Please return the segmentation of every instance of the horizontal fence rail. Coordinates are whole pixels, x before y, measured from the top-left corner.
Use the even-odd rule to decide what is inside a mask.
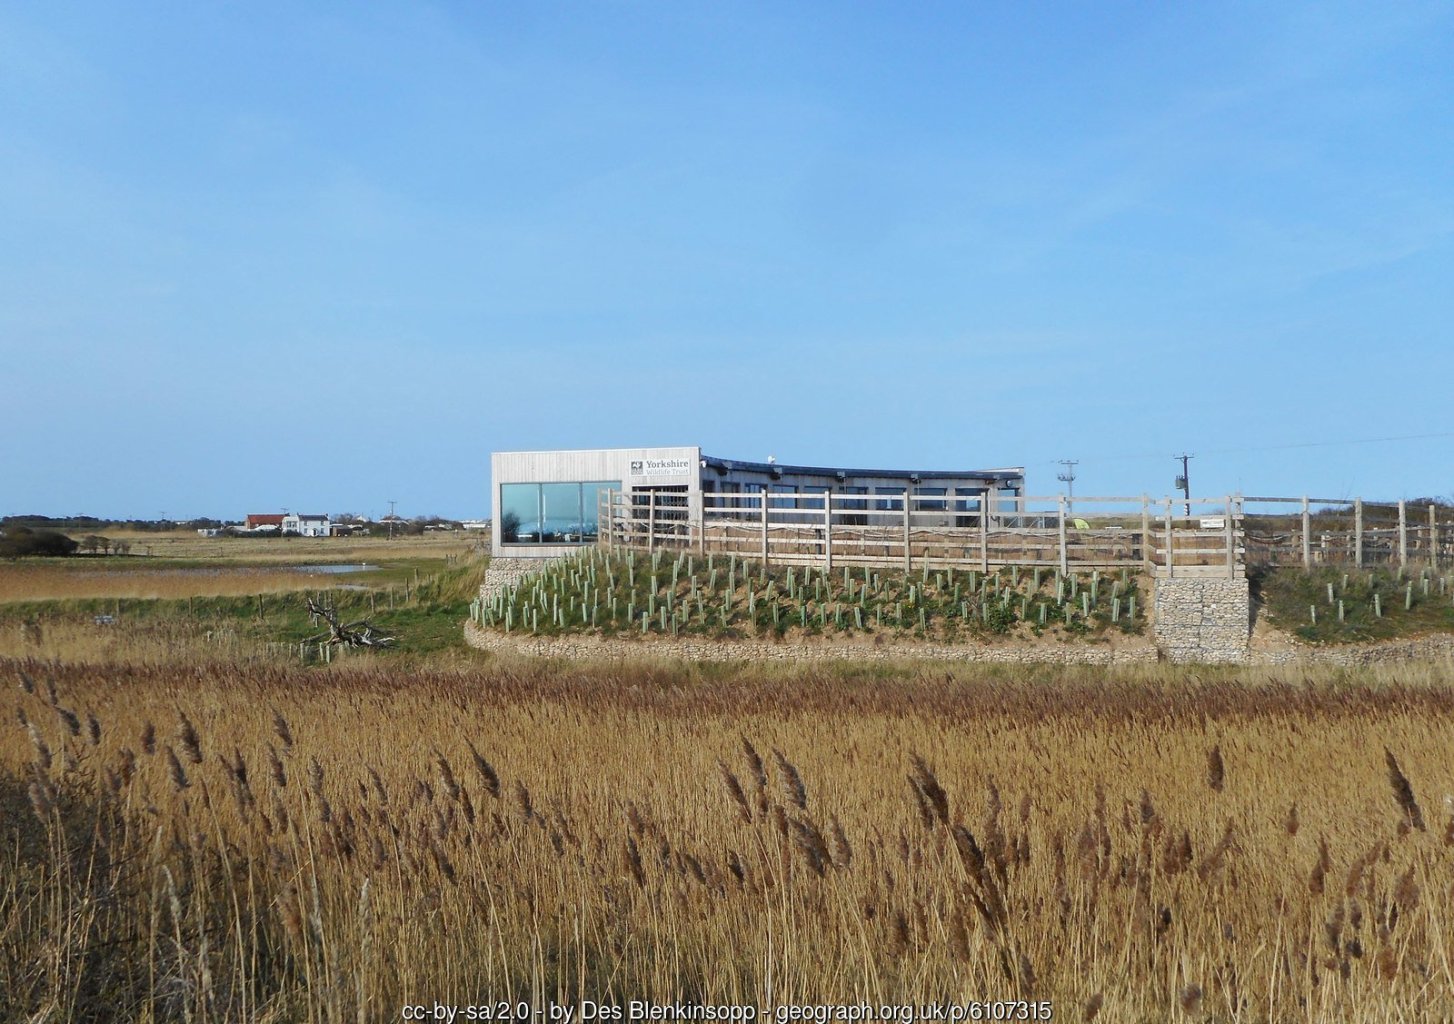
[[[1438,504],[1399,502],[1366,502],[1362,500],[1249,496],[1238,499],[1245,512],[1247,556],[1249,564],[1261,566],[1302,566],[1308,568],[1323,565],[1365,567],[1423,565],[1436,568],[1454,563],[1454,509]]]
[[[1229,495],[1212,498],[960,495],[812,493],[706,493],[695,515],[687,493],[652,491],[604,493],[599,511],[601,544],[651,551],[662,549],[713,552],[784,565],[871,565],[909,568],[961,566],[988,570],[1009,565],[1054,567],[1065,573],[1080,568],[1135,568],[1164,575],[1238,578],[1250,567],[1454,565],[1454,509],[1440,505],[1337,499]]]
[[[694,517],[687,494],[641,491],[605,493],[599,512],[599,537],[602,544],[651,551],[659,549],[713,552],[784,565],[877,565],[909,568],[964,566],[990,569],[1009,565],[1054,567],[1060,570],[1127,567],[1180,575],[1240,576],[1244,570],[1241,520],[1236,497],[1151,500],[1145,497],[1052,497],[814,493],[704,493],[700,513]]]

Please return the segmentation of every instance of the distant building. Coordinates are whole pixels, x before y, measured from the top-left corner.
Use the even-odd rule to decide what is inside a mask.
[[[484,531],[490,529],[490,520],[485,519],[479,520],[466,520],[461,523],[463,529],[469,531]]]
[[[290,534],[308,537],[327,537],[330,533],[330,527],[329,518],[325,515],[316,515],[289,513],[282,517],[281,530],[282,534]]]
[[[276,531],[282,531],[285,514],[279,513],[277,514],[248,514],[244,524],[244,530],[249,531],[271,530]]]

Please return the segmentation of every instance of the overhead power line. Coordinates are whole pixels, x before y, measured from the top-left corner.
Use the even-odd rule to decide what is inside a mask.
[[[1302,449],[1340,447],[1345,446],[1454,438],[1454,431],[1421,434],[1353,439],[1314,441],[1200,450],[1199,455],[1237,454]],[[1111,454],[1086,456],[1081,461],[1098,462],[1161,459],[1167,457],[1164,451],[1152,452]],[[1061,460],[1047,460],[1059,464]]]

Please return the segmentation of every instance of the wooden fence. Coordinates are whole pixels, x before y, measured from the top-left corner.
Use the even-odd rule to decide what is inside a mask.
[[[1454,564],[1454,510],[1445,506],[1233,495],[1216,498],[1084,497],[999,497],[782,493],[704,494],[701,515],[693,518],[686,493],[612,492],[603,496],[599,513],[600,543],[641,550],[691,550],[729,554],[770,564],[832,566],[965,567],[986,571],[1008,565],[1053,567],[1064,573],[1080,568],[1133,568],[1164,575],[1238,578],[1251,566],[1437,566]]]
[[[692,550],[734,555],[768,564],[836,566],[977,567],[985,571],[1007,565],[1055,567],[1059,569],[1128,567],[1169,573],[1235,577],[1244,573],[1240,527],[1234,497],[1179,499],[1076,497],[1008,497],[992,499],[958,496],[752,493],[703,495],[702,516],[693,519],[686,495],[644,491],[604,495],[599,516],[601,544],[641,550]]]
[[[1245,529],[1246,561],[1253,566],[1301,566],[1336,565],[1357,567],[1422,565],[1432,568],[1454,564],[1454,507],[1426,503],[1353,501],[1302,497],[1296,498],[1249,496],[1237,498]]]

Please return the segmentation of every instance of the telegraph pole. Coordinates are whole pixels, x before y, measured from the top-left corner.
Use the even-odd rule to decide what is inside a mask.
[[[1185,515],[1190,518],[1190,505],[1189,498],[1190,494],[1188,465],[1189,459],[1195,457],[1192,453],[1184,453],[1172,458],[1181,460],[1182,466],[1182,474],[1176,479],[1174,487],[1182,489],[1185,503]]]
[[[387,499],[390,507],[388,522],[388,539],[392,539],[395,519],[395,511],[396,499]]]
[[[1078,464],[1078,460],[1058,460],[1059,464],[1065,467],[1065,471],[1057,475],[1057,479],[1067,485],[1067,512],[1073,511],[1073,483],[1076,478],[1074,467]]]

